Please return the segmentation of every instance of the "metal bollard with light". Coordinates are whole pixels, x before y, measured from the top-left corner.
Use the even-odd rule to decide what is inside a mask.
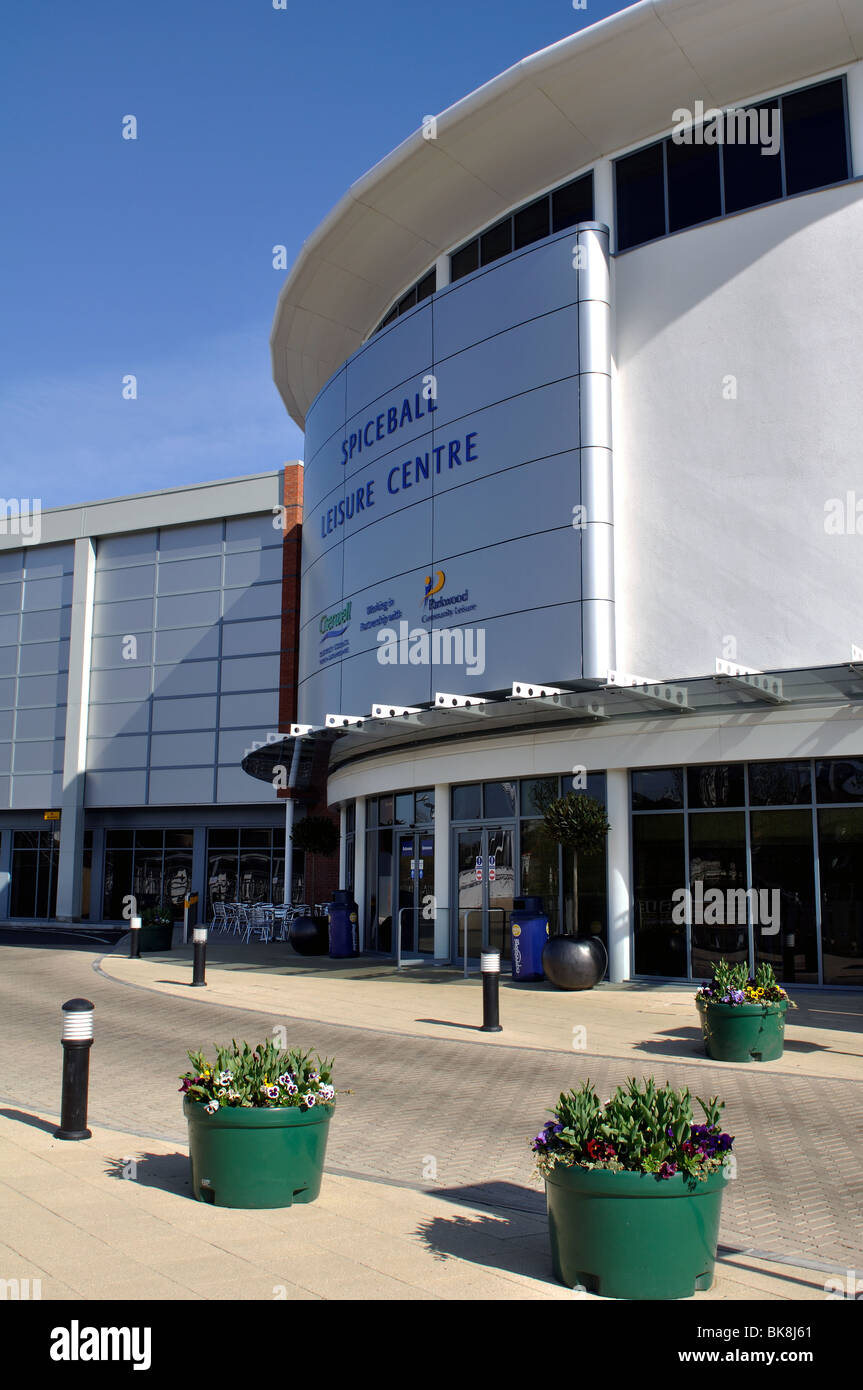
[[[208,934],[208,928],[203,926],[193,928],[193,940],[194,950],[192,987],[205,986],[206,946]]]
[[[500,952],[495,950],[481,952],[481,968],[483,995],[483,1020],[481,1031],[497,1032],[502,1030],[499,1019]]]
[[[133,916],[130,920],[130,958],[136,959],[140,957],[140,947],[142,920],[140,916]]]
[[[91,1131],[86,1127],[89,1083],[89,1050],[92,1046],[94,1033],[94,1004],[86,999],[78,998],[67,1001],[62,1007],[63,1017],[61,1041],[63,1048],[62,1094],[60,1127],[54,1131],[54,1137],[63,1140],[83,1140],[91,1137]]]

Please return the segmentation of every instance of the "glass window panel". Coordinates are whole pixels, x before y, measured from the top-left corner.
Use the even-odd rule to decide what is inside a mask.
[[[436,289],[436,269],[432,269],[418,284],[416,290],[417,303],[421,302],[435,293]]]
[[[479,268],[479,242],[478,237],[451,255],[450,264],[451,281],[455,281]]]
[[[686,955],[686,924],[674,921],[672,915],[675,906],[674,893],[685,885],[684,824],[682,813],[663,816],[634,816],[633,821],[634,973],[649,976],[684,977],[688,975]]]
[[[791,94],[782,98],[782,137],[785,162],[786,192],[792,194],[846,180],[849,174],[845,113],[844,86],[842,79],[836,79]]]
[[[238,854],[235,848],[234,853],[214,851],[208,853],[207,883],[210,906],[210,917],[212,914],[212,903],[216,901],[231,902],[237,901]]]
[[[393,932],[393,830],[380,830],[377,834],[377,888],[374,915],[371,919],[372,927],[372,950],[389,953],[395,950],[395,938]]]
[[[480,263],[484,266],[510,253],[512,249],[512,219],[508,217],[480,236]]]
[[[131,848],[133,844],[133,838],[134,832],[131,830],[106,830],[106,848]]]
[[[660,142],[618,160],[615,165],[617,228],[617,249],[621,251],[664,235],[666,230],[663,155],[663,146]]]
[[[514,782],[486,782],[483,789],[484,819],[501,817],[508,818],[513,817],[516,813],[516,801],[518,784]]]
[[[346,814],[345,821],[347,833],[354,833],[356,824],[356,806],[354,802],[350,802],[345,808]]]
[[[809,810],[751,812],[752,887],[758,890],[758,922],[754,928],[756,962],[765,961],[773,965],[778,980],[788,983],[816,983],[818,976],[815,915],[812,816]]]
[[[210,848],[227,848],[238,849],[239,829],[235,827],[227,828],[217,828],[209,829],[208,836],[208,844]]]
[[[718,146],[694,143],[690,145],[676,143],[668,139],[666,146],[669,210],[669,231],[674,232],[721,216],[720,162]]]
[[[123,918],[124,898],[132,893],[132,852],[127,850],[106,849],[103,890],[103,917],[107,920],[118,920]]]
[[[396,319],[398,315],[398,307],[396,304],[388,313],[382,321],[380,325],[381,328],[385,327]]]
[[[481,819],[482,812],[481,801],[481,784],[466,784],[466,785],[452,787],[452,820],[470,820]]]
[[[554,776],[544,778],[526,779],[520,783],[521,807],[521,816],[542,816],[544,812],[544,807],[548,802],[557,798],[559,794],[559,778]]]
[[[559,847],[548,833],[542,820],[530,820],[521,822],[520,849],[520,883],[519,892],[521,896],[537,895],[542,898],[545,911],[549,918],[549,929],[552,934],[559,932]]]
[[[394,800],[393,796],[385,796],[378,799],[378,818],[380,826],[387,826],[392,825],[394,812]]]
[[[863,808],[856,807],[840,810],[823,810],[818,812],[820,884],[821,891],[823,980],[825,984],[845,986],[863,986]]]
[[[13,843],[10,905],[11,917],[36,917],[37,886],[39,866],[38,855],[30,850],[23,850],[18,847],[19,832],[15,832],[15,839]]]
[[[367,830],[378,826],[378,799],[373,797],[368,799],[366,804]]]
[[[413,806],[414,800],[412,792],[411,793],[399,794],[395,797],[394,816],[394,822],[399,825],[411,825],[413,816]]]
[[[688,802],[690,809],[744,806],[745,800],[743,764],[720,764],[687,768]]]
[[[633,771],[631,777],[633,810],[661,810],[683,808],[683,770],[679,768]]]
[[[836,803],[863,801],[863,759],[850,758],[828,760],[816,762],[815,768],[816,788],[816,798],[819,802]]]
[[[811,802],[811,779],[809,762],[789,762],[750,763],[748,768],[750,805],[756,806],[801,804]]]
[[[434,821],[435,799],[434,789],[426,789],[415,793],[415,824],[429,824]]]
[[[267,829],[253,829],[243,828],[240,833],[240,844],[241,848],[269,848],[271,844],[271,830]]]
[[[239,863],[239,875],[238,888],[240,901],[246,903],[264,902],[268,901],[271,888],[270,878],[271,866],[269,851],[244,848],[240,850]]]
[[[579,855],[577,868],[578,908],[577,921],[573,912],[574,868],[574,858],[572,850],[564,847],[563,854],[564,922],[566,931],[583,935],[599,936],[607,949],[607,840],[600,853],[593,855]]]
[[[191,830],[186,831],[182,830],[167,830],[165,833],[165,844],[166,848],[192,848],[194,836]]]
[[[545,195],[514,215],[514,249],[519,249],[547,237],[551,229],[549,196]]]
[[[161,830],[145,830],[139,829],[134,832],[135,836],[135,849],[161,849],[163,845],[163,840],[164,832]]]
[[[416,287],[414,287],[404,295],[398,302],[398,310],[399,316],[415,306],[417,301],[417,292]]]
[[[778,124],[778,103],[774,100],[752,108],[746,108],[746,120],[744,125],[744,111],[730,113],[726,118],[726,137],[722,150],[726,215],[781,198],[782,190],[781,154],[762,154],[763,144],[756,138],[744,138],[754,134],[756,119],[760,130],[765,120],[761,113],[773,113],[766,118]]]
[[[190,834],[188,847],[174,847],[166,851],[164,858],[164,873],[162,893],[162,900],[171,904],[174,920],[182,920],[184,911],[184,899],[192,889],[192,851]]]
[[[590,172],[552,192],[552,230],[556,233],[583,221],[592,221],[594,216],[593,201],[593,174]]]
[[[150,907],[160,906],[162,899],[162,851],[160,847],[157,851],[136,849],[134,857],[134,866],[132,891],[134,895],[139,914]]]
[[[689,822],[690,887],[692,894],[692,975],[697,979],[709,979],[711,974],[710,965],[722,958],[735,962],[748,963],[748,942],[746,840],[745,814],[742,810],[690,815]]]

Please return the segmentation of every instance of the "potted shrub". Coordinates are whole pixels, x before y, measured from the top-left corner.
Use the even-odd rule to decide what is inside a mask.
[[[163,904],[147,908],[141,914],[140,945],[141,952],[172,950],[174,924],[172,912],[169,905]]]
[[[754,977],[750,976],[746,963],[732,964],[723,959],[712,966],[713,982],[703,984],[696,994],[696,1004],[700,1017],[706,1054],[713,1060],[740,1062],[777,1060],[783,1055],[785,1016],[789,1006],[795,1007],[784,989],[777,984],[772,966],[765,963],[757,965]]]
[[[609,829],[609,824],[602,803],[587,795],[571,792],[564,796],[548,802],[544,811],[544,824],[551,838],[561,845],[573,850],[573,916],[574,934],[562,933],[551,937],[543,949],[542,962],[546,977],[560,988],[573,990],[591,988],[603,977],[607,963],[607,955],[600,937],[578,935],[578,857],[600,853]]]
[[[297,1049],[280,1050],[270,1041],[251,1048],[246,1041],[240,1047],[234,1040],[230,1048],[219,1047],[211,1064],[200,1051],[187,1053],[193,1068],[180,1077],[183,1108],[188,1124],[193,1194],[198,1200],[235,1208],[274,1208],[315,1201],[320,1191],[329,1125],[335,1103],[335,1090],[331,1081],[332,1063]]]
[[[711,1287],[716,1256],[722,1194],[730,1168],[728,1157],[734,1140],[720,1126],[721,1101],[699,1101],[705,1123],[694,1124],[689,1091],[657,1086],[651,1077],[642,1085],[632,1078],[603,1104],[588,1079],[579,1090],[562,1094],[551,1119],[532,1142],[538,1171],[545,1179],[552,1259],[555,1276],[565,1285],[620,1299],[679,1299]]]

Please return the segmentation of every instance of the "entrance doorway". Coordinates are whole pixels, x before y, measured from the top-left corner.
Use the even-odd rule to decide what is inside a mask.
[[[407,831],[396,833],[397,859],[397,912],[402,958],[414,955],[434,955],[434,833],[429,831]]]
[[[56,909],[57,875],[59,860],[60,831],[16,830],[13,834],[10,917],[49,919],[54,917]]]
[[[482,949],[499,949],[502,960],[509,960],[511,952],[510,921],[514,891],[514,824],[473,827],[456,831],[456,892],[457,910],[452,955],[464,964],[466,959],[477,961]]]

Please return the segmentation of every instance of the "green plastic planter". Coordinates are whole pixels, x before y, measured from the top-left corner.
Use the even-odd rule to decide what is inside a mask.
[[[733,1062],[770,1061],[780,1058],[783,1053],[785,1020],[787,1001],[766,1004],[746,1003],[735,1005],[696,999],[706,1053],[713,1060]]]
[[[169,925],[148,925],[140,927],[140,952],[160,952],[172,950],[173,934],[174,929],[173,923]]]
[[[255,1108],[227,1107],[207,1115],[204,1104],[184,1098],[183,1107],[188,1125],[193,1194],[199,1200],[226,1207],[252,1209],[276,1208],[315,1201],[320,1191],[332,1106],[316,1105],[310,1111],[294,1107]]]
[[[604,1297],[633,1300],[675,1300],[712,1287],[726,1170],[719,1170],[701,1183],[678,1173],[665,1180],[649,1174],[557,1165],[545,1179],[553,1270],[558,1281],[571,1288],[578,1286]]]

